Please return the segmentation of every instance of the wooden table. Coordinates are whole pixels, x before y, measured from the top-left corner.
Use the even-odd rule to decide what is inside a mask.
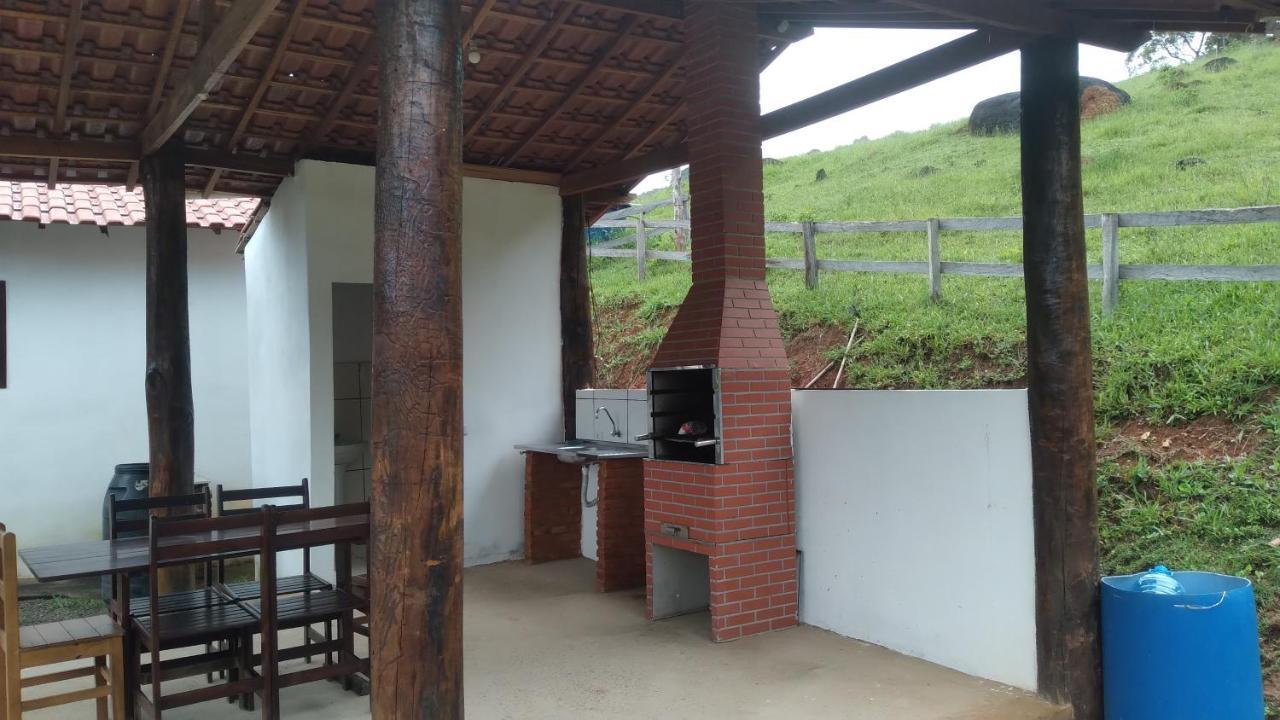
[[[112,540],[100,540],[22,549],[18,554],[36,579],[43,582],[148,571],[150,558],[149,537],[142,536]],[[289,536],[312,531],[323,531],[323,535],[306,545],[312,547],[333,544],[346,550],[338,555],[349,555],[349,543],[366,542],[369,536],[369,519],[366,515],[282,525],[276,530],[277,546],[279,550],[301,549],[303,544],[290,545]],[[187,544],[193,541],[214,541],[256,537],[260,531],[256,526],[228,531],[210,532],[165,538],[162,544]],[[340,584],[345,580],[349,584],[350,558],[340,558],[337,563],[338,575],[346,573],[348,577],[338,577]],[[255,552],[239,552],[231,554],[213,554],[208,560],[224,559],[233,555],[251,555]],[[204,561],[198,558],[193,564]]]
[[[36,579],[43,582],[122,574],[144,573],[149,570],[150,540],[147,536],[111,539],[23,549],[18,554]],[[371,522],[368,514],[337,518],[279,525],[276,534],[277,550],[292,550],[333,544],[336,549],[335,568],[336,586],[351,591],[351,543],[368,542]],[[204,532],[164,538],[159,545],[187,544],[193,541],[211,542],[257,537],[261,531],[257,526],[226,531]],[[339,622],[339,637],[343,641],[339,657],[354,658],[353,621],[349,614]],[[233,553],[215,553],[206,558],[194,558],[191,564],[232,557],[254,555],[257,551],[241,551]],[[368,692],[367,678],[347,678],[343,685],[363,694]],[[319,532],[306,542],[290,543],[290,536]]]

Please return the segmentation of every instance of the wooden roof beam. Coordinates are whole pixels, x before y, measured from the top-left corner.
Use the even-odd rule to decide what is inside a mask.
[[[173,136],[189,116],[217,85],[223,74],[262,24],[273,12],[278,0],[236,0],[210,34],[208,39],[193,61],[187,74],[176,86],[173,93],[163,103],[141,134],[141,146],[144,155],[152,153]]]
[[[638,16],[661,20],[682,19],[684,15],[684,5],[683,0],[577,0],[577,5],[622,11]]]
[[[34,158],[38,159],[59,158],[66,160],[76,160],[129,163],[137,162],[141,156],[141,145],[134,142],[115,142],[3,136],[0,140],[0,157]],[[185,150],[186,165],[216,169],[228,172],[241,172],[282,177],[292,174],[293,162],[287,159],[257,157],[247,153],[231,153],[220,150],[189,148]]]
[[[507,154],[501,165],[510,166],[562,112],[568,102],[574,99],[579,91],[596,78],[603,68],[605,63],[614,53],[627,37],[636,20],[635,16],[628,15],[621,21],[617,32],[597,53],[591,66],[567,89],[560,102],[555,103],[537,125],[515,148]]]
[[[929,11],[982,25],[1038,35],[1060,35],[1077,37],[1080,41],[1127,53],[1149,39],[1149,30],[1135,25],[1099,23],[1096,19],[1085,18],[1027,3],[1023,0],[893,0],[897,5]]]
[[[1011,52],[1021,47],[1028,39],[1027,35],[1013,32],[980,30],[806,99],[771,112],[762,116],[762,133],[765,138],[776,137],[864,106]]]
[[[82,28],[81,20],[83,11],[84,0],[70,0],[70,13],[64,28],[64,46],[59,69],[60,76],[55,105],[55,113],[51,130],[53,135],[59,137],[65,135],[67,122],[66,111],[69,99],[71,82],[75,71],[76,51]],[[48,161],[47,187],[53,189],[57,185],[59,158],[55,157]]]
[[[538,33],[522,60],[518,61],[516,66],[499,87],[489,96],[480,112],[464,131],[464,141],[469,140],[488,118],[489,113],[501,103],[511,88],[517,84],[537,61],[542,52],[548,47],[557,32],[563,25],[576,6],[570,2],[561,3],[553,18],[539,29]]]
[[[481,0],[480,4],[476,7],[466,28],[463,34],[461,44],[465,52],[481,25],[489,14],[493,9],[496,0]]]
[[[883,99],[1015,50],[1027,41],[1028,35],[1004,31],[980,30],[845,84],[767,114],[761,117],[761,136],[766,139],[781,135]],[[620,162],[566,175],[561,188],[562,196],[618,184],[684,164],[687,160],[687,147],[680,145],[625,159]],[[657,134],[651,131],[639,148]]]
[[[285,28],[277,39],[274,50],[263,71],[254,93],[245,107],[237,124],[224,146],[228,151],[235,152],[239,142],[247,130],[254,114],[269,89],[283,61],[289,44],[302,21],[308,0],[294,0],[294,5],[289,13]],[[214,169],[203,191],[204,196],[208,197],[214,190],[221,178],[222,170]]]
[[[665,71],[660,75],[639,95],[604,129],[588,142],[566,163],[565,167],[570,170],[577,166],[580,162],[604,140],[631,118],[635,112],[647,102],[658,90],[672,79],[683,64],[684,57],[683,53],[674,59]]]

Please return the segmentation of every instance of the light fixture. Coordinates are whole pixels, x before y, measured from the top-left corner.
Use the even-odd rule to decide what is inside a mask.
[[[777,27],[777,31],[781,33],[787,32],[790,27],[789,20],[783,19],[778,23]]]
[[[470,47],[467,58],[470,64],[477,65],[481,60],[481,54],[473,43]]]

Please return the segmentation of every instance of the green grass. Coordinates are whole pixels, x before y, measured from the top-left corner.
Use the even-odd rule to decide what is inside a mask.
[[[1102,464],[1099,472],[1104,572],[1125,574],[1157,562],[1252,576],[1267,617],[1280,616],[1280,550],[1266,544],[1280,533],[1280,409],[1274,401],[1280,382],[1280,284],[1125,281],[1114,316],[1093,315],[1096,405],[1100,438],[1135,420],[1156,426],[1185,424],[1201,416],[1219,416],[1266,438],[1247,458],[1173,463],[1143,456]],[[1131,106],[1090,120],[1082,128],[1086,212],[1153,211],[1280,204],[1280,46],[1262,45],[1232,49],[1239,64],[1217,75],[1194,66],[1137,77],[1120,84],[1134,96]],[[770,271],[770,288],[788,339],[818,325],[851,326],[856,315],[864,336],[847,376],[849,387],[982,387],[1018,384],[1025,373],[1025,314],[1022,281],[944,276],[943,302],[929,303],[925,277],[823,272],[817,291],[805,290],[801,272]],[[876,220],[1021,214],[1017,136],[973,137],[959,121],[765,165],[766,211],[770,220]],[[596,310],[612,324],[598,328],[605,370],[640,367],[690,284],[688,264],[651,261],[646,283],[636,283],[633,261],[600,259],[591,264]],[[1273,225],[1121,230],[1122,263],[1280,265],[1280,227]],[[924,260],[924,234],[824,235],[818,237],[819,256],[832,259]],[[945,260],[1016,263],[1022,259],[1019,233],[944,233],[941,248]],[[775,233],[766,239],[771,257],[801,257],[799,236]],[[1280,622],[1263,621],[1270,664],[1280,673]],[[1100,234],[1088,233],[1090,262],[1100,263]],[[1179,170],[1178,160],[1198,157],[1203,163]],[[669,234],[650,245],[669,250]],[[1098,285],[1091,285],[1093,307],[1099,307]],[[793,347],[791,354],[833,350]],[[821,168],[830,178],[814,181]]]

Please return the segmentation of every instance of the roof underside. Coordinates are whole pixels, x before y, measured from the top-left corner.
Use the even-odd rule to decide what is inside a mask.
[[[465,65],[465,162],[475,165],[562,174],[601,166],[679,145],[683,140],[682,0],[464,0],[464,23],[480,62]],[[147,126],[165,109],[199,61],[203,43],[216,44],[216,27],[243,6],[242,0],[0,0],[0,180],[133,184]],[[377,83],[373,0],[282,0],[230,56],[230,64],[176,132],[191,149],[186,183],[192,191],[269,196],[299,157],[371,162],[375,139]],[[1280,0],[994,0],[809,0],[756,2],[761,19],[760,67],[815,26],[898,28],[996,28],[1034,33],[1078,31],[1085,40],[1100,36],[1104,45],[1136,44],[1151,29],[1195,29],[1237,32],[1262,30],[1260,20],[1280,13]]]

